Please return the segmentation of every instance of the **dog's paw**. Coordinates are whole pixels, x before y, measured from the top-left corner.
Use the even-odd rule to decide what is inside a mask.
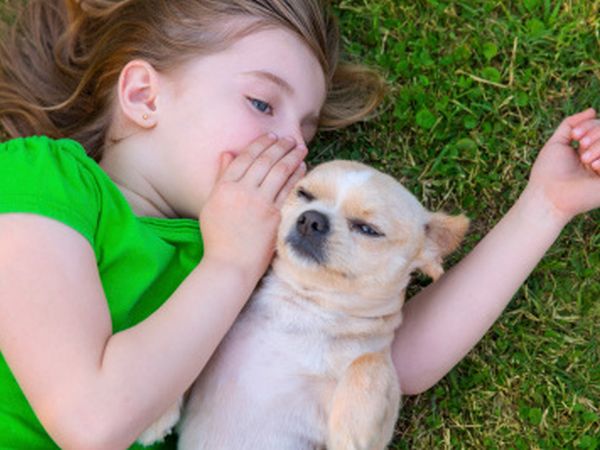
[[[390,353],[365,353],[351,363],[337,386],[334,394],[328,422],[327,450],[382,450],[387,448],[387,444],[392,438],[400,402],[400,391]]]
[[[182,399],[179,399],[176,404],[175,404],[168,410],[155,422],[138,437],[137,442],[145,446],[148,446],[152,444],[163,440],[172,430],[179,420],[181,411]]]

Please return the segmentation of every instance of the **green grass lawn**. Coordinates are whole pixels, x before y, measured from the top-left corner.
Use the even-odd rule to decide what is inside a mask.
[[[529,0],[517,1],[495,0],[336,0],[347,56],[379,68],[389,82],[390,92],[377,117],[339,132],[323,132],[311,148],[310,164],[336,158],[361,160],[397,177],[431,209],[466,213],[473,221],[465,246],[450,258],[449,265],[463,257],[504,214],[524,187],[535,155],[564,116],[591,106],[600,109],[600,0]],[[468,356],[435,387],[420,396],[405,398],[392,449],[569,449],[600,449],[600,210],[577,218],[570,224],[488,334]],[[429,281],[419,277],[409,291],[414,292]]]
[[[466,213],[472,220],[472,228],[465,246],[449,260],[451,264],[466,254],[503,215],[523,189],[536,154],[558,123],[567,115],[591,106],[600,110],[600,2],[596,0],[565,1],[533,0],[518,1],[491,0],[447,1],[437,0],[350,0],[336,2],[348,56],[379,68],[390,83],[390,92],[379,116],[340,132],[323,133],[311,150],[310,163],[339,158],[361,160],[396,176],[432,209]],[[573,220],[482,342],[434,388],[421,395],[405,399],[392,449],[484,448],[527,449],[600,449],[600,211]],[[427,281],[417,279],[411,293]]]

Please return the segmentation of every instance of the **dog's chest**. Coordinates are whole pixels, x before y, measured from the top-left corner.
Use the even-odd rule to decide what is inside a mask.
[[[273,279],[267,279],[262,289],[258,290],[241,315],[233,331],[229,337],[227,345],[234,347],[239,345],[247,355],[256,354],[257,360],[250,358],[248,363],[264,367],[265,359],[273,360],[273,367],[268,370],[281,371],[292,378],[294,374],[309,374],[326,378],[339,378],[346,368],[353,360],[366,353],[378,351],[389,347],[393,334],[393,328],[376,320],[355,318],[332,311],[327,311],[315,304],[298,297]]]
[[[280,449],[317,448],[324,443],[326,418],[333,391],[348,365],[362,354],[389,348],[391,333],[356,339],[356,327],[349,326],[347,318],[320,311],[312,305],[295,302],[275,285],[263,286],[250,301],[222,343],[194,388],[188,409],[190,420],[184,422],[183,436],[185,440],[185,428],[194,429],[196,436],[204,436],[205,444],[192,446],[188,448],[275,448]],[[221,436],[222,442],[208,442],[215,436]]]

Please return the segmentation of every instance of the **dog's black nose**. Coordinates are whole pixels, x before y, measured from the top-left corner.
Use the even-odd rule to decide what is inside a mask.
[[[318,236],[324,236],[330,231],[329,220],[323,213],[313,210],[309,210],[300,215],[297,221],[296,228],[300,235],[305,236],[315,235]]]

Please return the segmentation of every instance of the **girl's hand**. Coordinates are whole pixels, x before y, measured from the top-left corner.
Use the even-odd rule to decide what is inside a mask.
[[[291,139],[278,139],[274,136],[268,135],[260,138],[254,142],[243,152],[236,157],[228,153],[222,155],[220,174],[214,187],[200,214],[200,224],[204,241],[204,258],[213,258],[242,269],[258,279],[263,274],[271,260],[275,247],[276,232],[280,221],[280,209],[284,200],[298,180],[305,174],[306,168],[303,162],[308,150],[303,146],[299,146]]]
[[[542,149],[533,167],[527,190],[539,191],[550,204],[551,209],[558,219],[565,223],[571,220],[575,215],[600,207],[600,121],[594,119],[596,115],[595,111],[591,108],[567,118],[562,122],[554,134]],[[583,151],[581,155],[570,146],[572,140],[579,140]],[[591,155],[590,160],[586,155]]]
[[[571,139],[579,142],[579,152],[582,162],[590,169],[599,175],[600,175],[600,120],[596,119],[590,119],[580,123],[572,130]]]

